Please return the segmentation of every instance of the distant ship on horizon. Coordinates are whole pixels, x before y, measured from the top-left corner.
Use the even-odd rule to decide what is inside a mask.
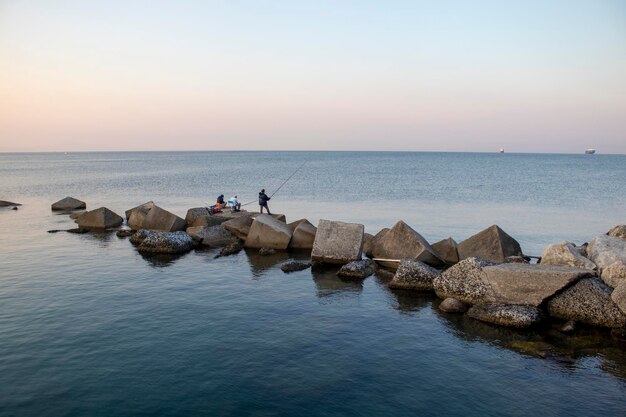
[[[592,148],[587,149],[585,150],[585,154],[595,154],[596,150]]]
[[[504,148],[500,148],[499,151],[499,153],[504,153]]]

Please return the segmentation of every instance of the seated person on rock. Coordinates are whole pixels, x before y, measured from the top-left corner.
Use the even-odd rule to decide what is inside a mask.
[[[232,209],[232,211],[240,211],[241,207],[241,203],[238,200],[238,199],[237,195],[235,195],[231,197],[228,202],[229,205]]]
[[[218,196],[216,204],[216,207],[221,208],[225,207],[226,205],[226,203],[224,199],[224,195],[222,194]]]

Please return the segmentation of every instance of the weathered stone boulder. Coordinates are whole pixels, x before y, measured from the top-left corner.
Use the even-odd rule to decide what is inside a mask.
[[[134,232],[132,230],[126,229],[121,229],[116,232],[116,236],[120,238],[124,238],[132,236]]]
[[[156,205],[150,209],[143,220],[142,224],[142,228],[151,230],[171,232],[184,230],[185,226],[185,220],[168,211],[161,208]]]
[[[283,222],[267,214],[261,214],[254,219],[251,226],[243,246],[251,248],[270,248],[280,250],[286,250],[292,237],[292,233],[288,226]]]
[[[626,225],[619,225],[614,227],[607,232],[607,235],[613,237],[619,237],[623,239],[626,239]]]
[[[245,241],[250,230],[250,228],[253,222],[253,217],[249,215],[235,218],[228,220],[221,225],[240,239]]]
[[[80,228],[95,229],[104,229],[118,227],[123,223],[123,218],[112,211],[105,207],[102,207],[97,209],[83,213],[77,220]]]
[[[447,313],[463,313],[467,311],[467,307],[466,304],[460,301],[453,298],[447,298],[441,302],[438,307],[438,309]]]
[[[533,306],[498,304],[488,304],[484,305],[475,305],[468,310],[468,316],[478,320],[503,326],[522,328],[528,327],[538,322],[541,318],[541,314],[538,308]]]
[[[86,203],[77,199],[68,196],[56,202],[51,205],[51,209],[55,211],[62,210],[66,211],[75,210],[86,209]]]
[[[562,242],[549,245],[544,251],[541,258],[541,265],[555,265],[576,267],[579,268],[593,270],[597,269],[596,265],[591,261],[580,254],[579,250],[576,249],[575,245],[570,242],[562,241]]]
[[[621,262],[626,263],[626,240],[619,237],[603,235],[601,235],[594,238],[587,247],[587,252],[589,257],[601,270],[608,267],[615,262]]]
[[[611,298],[611,289],[598,278],[585,278],[553,297],[547,304],[547,308],[550,316],[566,320],[572,320],[596,326],[615,328],[626,326],[626,314],[620,310],[616,304]]]
[[[207,227],[199,226],[201,227],[190,227],[185,230],[192,238],[200,243],[204,246],[216,247],[229,245],[229,244],[237,242],[239,239],[233,234],[220,225]]]
[[[362,253],[366,255],[368,254],[366,253],[371,253],[371,244],[374,237],[375,236],[369,233],[364,233],[363,244],[363,248]]]
[[[211,216],[207,207],[198,207],[194,208],[190,208],[187,212],[185,218],[186,227],[200,226],[202,225],[194,225],[197,219],[209,216]]]
[[[182,253],[189,251],[196,247],[199,244],[191,238],[186,232],[182,231],[170,232],[154,231],[145,238],[138,247],[138,251],[145,253],[165,253],[169,254]]]
[[[441,259],[447,264],[456,264],[459,260],[458,250],[456,241],[451,237],[449,237],[433,244],[432,247],[435,250],[439,257]]]
[[[302,220],[295,228],[289,245],[289,250],[310,250],[313,248],[313,244],[315,240],[315,236],[317,231],[316,227],[306,220]]]
[[[374,258],[399,259],[411,257],[430,265],[437,266],[443,265],[443,261],[438,256],[436,252],[422,236],[403,221],[398,221],[384,236],[373,245],[372,252]],[[398,264],[391,264],[390,267],[396,267]]]
[[[20,206],[23,204],[17,203],[16,203],[8,201],[0,200],[0,207]]]
[[[603,270],[601,276],[602,280],[609,286],[616,289],[618,285],[623,282],[626,282],[626,264],[622,262],[618,261],[613,263]]]
[[[141,230],[136,231],[129,239],[132,244],[137,245],[141,244],[148,236],[157,232],[153,231],[144,229],[139,229]]]
[[[259,249],[258,254],[260,256],[271,256],[276,254],[276,250],[272,248],[264,247],[263,247]]]
[[[305,261],[297,261],[294,260],[283,263],[280,268],[283,272],[288,273],[299,271],[307,269],[311,267],[311,262]]]
[[[222,248],[219,254],[215,256],[215,258],[219,258],[224,256],[228,256],[239,253],[243,248],[243,245],[240,239],[236,241],[238,242],[232,243]]]
[[[611,292],[611,300],[615,303],[622,313],[626,314],[626,282],[622,282]]]
[[[376,263],[368,258],[364,260],[359,260],[350,262],[342,266],[340,270],[337,273],[337,275],[344,278],[357,279],[363,279],[375,273],[377,268]]]
[[[545,300],[564,288],[582,278],[595,276],[595,272],[578,268],[542,264],[538,265],[514,263],[509,263],[483,267],[482,281],[491,288],[491,294],[493,298],[493,303],[538,306]]]
[[[404,258],[399,265],[394,277],[388,284],[389,288],[424,291],[433,291],[433,280],[442,274],[440,271],[414,258]]]
[[[149,201],[133,208],[126,210],[125,213],[126,219],[129,220],[133,212],[138,211],[143,212],[141,213],[147,214],[149,210],[155,206],[154,202],[153,201]]]
[[[433,279],[433,287],[438,297],[444,299],[450,297],[469,304],[486,303],[494,300],[493,292],[490,286],[483,281],[483,268],[492,264],[474,256],[463,260],[446,270],[439,276]]]
[[[127,225],[133,230],[138,230],[143,228],[143,224],[144,220],[151,209],[155,207],[154,202],[150,201],[141,205],[128,210],[125,213],[127,220]]]
[[[367,257],[372,258],[374,257],[373,253],[373,249],[378,243],[385,235],[390,229],[388,228],[383,228],[375,235],[372,238],[369,242],[364,241],[364,246],[363,251],[366,255]]]
[[[458,244],[458,252],[460,260],[470,257],[479,257],[485,260],[496,263],[502,263],[507,256],[523,256],[519,243],[496,225],[493,225],[488,228],[472,236]]]
[[[339,264],[344,264],[361,259],[363,242],[364,226],[360,224],[348,223],[321,219],[318,225],[311,256],[313,261],[318,263]]]

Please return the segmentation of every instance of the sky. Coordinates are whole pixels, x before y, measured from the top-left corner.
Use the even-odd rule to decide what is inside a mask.
[[[495,151],[577,153],[593,147],[600,153],[626,153],[626,0],[426,1],[379,0],[254,1],[236,0],[212,1],[38,1],[0,0],[0,151],[271,150]]]

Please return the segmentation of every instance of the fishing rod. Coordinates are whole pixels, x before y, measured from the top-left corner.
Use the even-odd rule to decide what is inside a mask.
[[[305,160],[281,185],[269,196],[270,200],[290,179],[309,161]],[[241,207],[242,207],[246,206],[255,202],[257,200],[252,200],[254,201],[251,201],[241,205]]]

